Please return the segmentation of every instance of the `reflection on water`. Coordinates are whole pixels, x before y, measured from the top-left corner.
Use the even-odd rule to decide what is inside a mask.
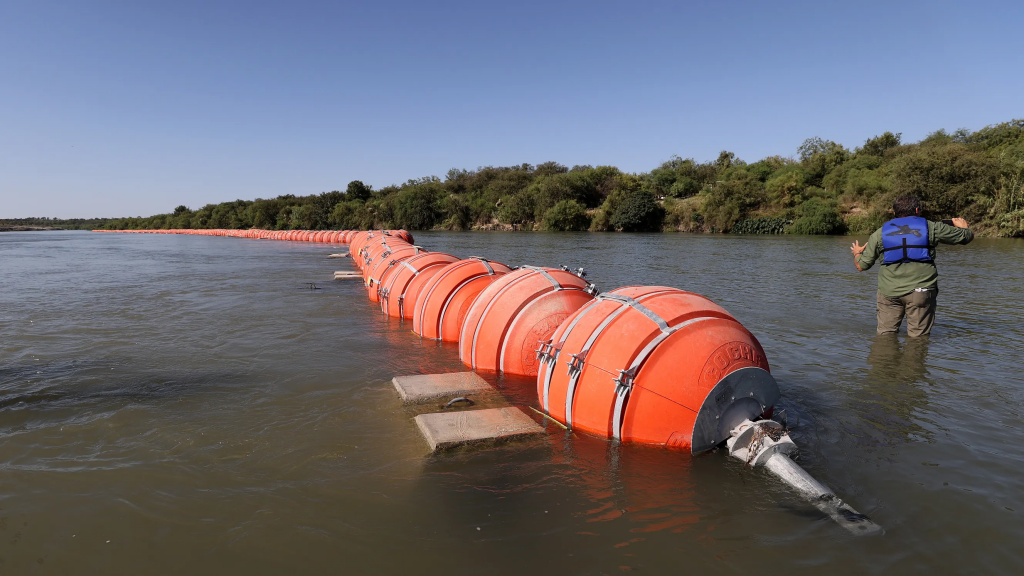
[[[905,338],[902,342],[894,332],[875,336],[866,360],[869,368],[863,384],[852,396],[852,401],[857,405],[850,409],[887,441],[905,441],[912,435],[918,435],[926,439],[931,433],[917,422],[919,417],[926,405],[928,385],[926,361],[928,353],[929,337]]]
[[[1024,431],[1022,427],[1024,326],[1024,242],[980,240],[942,252],[943,298],[931,339],[875,335],[873,277],[850,271],[846,239],[620,234],[418,234],[418,244],[459,255],[480,254],[514,265],[584,266],[602,291],[636,283],[674,286],[711,296],[760,338],[780,386],[803,466],[888,530],[882,538],[854,539],[771,478],[717,452],[694,459],[680,452],[614,444],[547,424],[551,435],[489,449],[428,456],[411,417],[387,384],[393,375],[463,370],[455,345],[419,340],[406,323],[382,317],[357,284],[327,280],[341,264],[323,257],[337,248],[306,244],[218,238],[52,232],[0,235],[0,569],[10,573],[280,574],[284,573],[605,574],[632,571],[655,573],[1019,573],[1024,566],[1019,544],[1024,535]],[[536,406],[536,383],[529,379],[486,375],[514,405]]]

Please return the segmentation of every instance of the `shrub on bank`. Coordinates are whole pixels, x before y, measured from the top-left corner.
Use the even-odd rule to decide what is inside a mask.
[[[782,234],[786,232],[786,227],[793,222],[784,218],[774,218],[764,217],[762,218],[744,219],[737,222],[729,232],[733,234]]]
[[[641,190],[628,195],[610,218],[610,223],[615,229],[627,232],[649,232],[661,230],[665,211],[651,192]]]
[[[812,197],[802,204],[797,211],[799,216],[794,222],[789,232],[794,234],[817,235],[842,234],[845,230],[843,220],[838,212],[835,202]]]
[[[584,231],[589,228],[591,219],[584,205],[574,200],[562,200],[546,211],[543,221],[543,229],[550,231]]]

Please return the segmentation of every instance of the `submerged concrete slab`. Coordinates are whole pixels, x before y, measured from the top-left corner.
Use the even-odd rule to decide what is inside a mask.
[[[482,378],[474,372],[451,373],[405,376],[398,376],[393,378],[392,382],[404,403],[409,404],[444,398],[448,399],[465,394],[492,390],[491,386]]]
[[[334,280],[349,279],[362,279],[362,274],[357,271],[335,271],[334,276]]]
[[[327,258],[347,258],[349,257],[349,253],[336,253],[332,254],[328,254]]]
[[[520,410],[514,407],[480,410],[423,414],[415,417],[416,423],[433,452],[474,444],[507,440],[530,435],[544,433],[544,428]]]

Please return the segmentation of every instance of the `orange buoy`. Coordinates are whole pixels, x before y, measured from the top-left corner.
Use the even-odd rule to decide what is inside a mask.
[[[369,292],[368,295],[371,301],[375,302],[379,301],[379,293],[382,282],[386,280],[387,276],[395,269],[395,265],[402,261],[426,252],[420,246],[404,245],[395,249],[386,255],[382,254],[373,265],[367,268],[367,272],[365,276],[365,285]]]
[[[688,449],[693,453],[705,451],[727,439],[732,429],[744,420],[769,415],[780,391],[770,373],[763,349],[754,336],[726,311],[703,296],[673,288],[636,286],[617,289],[596,298],[567,318],[537,352],[542,366],[538,374],[538,397],[543,408],[553,418],[574,429],[620,440]]]
[[[391,235],[401,239],[411,244],[413,243],[413,237],[408,231],[404,230],[394,230],[390,231]]]
[[[371,240],[361,252],[364,275],[364,280],[368,280],[369,274],[380,259],[386,258],[397,249],[411,245],[397,239],[382,237],[383,238]]]
[[[395,317],[411,319],[416,299],[426,281],[448,264],[458,261],[457,257],[448,254],[436,252],[426,252],[401,261],[395,266],[395,271],[382,280],[379,297],[383,313]]]
[[[363,249],[367,243],[376,237],[376,234],[372,231],[361,231],[354,235],[350,242],[350,254],[357,266],[362,268],[363,264],[361,255]]]
[[[458,341],[459,331],[469,307],[482,290],[498,277],[508,273],[512,270],[504,264],[477,257],[472,257],[449,264],[429,279],[418,295],[413,312],[413,332],[425,338],[447,341]]]
[[[581,277],[567,270],[524,266],[494,282],[482,292],[469,309],[460,336],[460,360],[477,370],[501,371],[506,373],[531,376],[537,374],[538,362],[536,355],[539,341],[547,340],[563,320],[593,298],[594,287]]]

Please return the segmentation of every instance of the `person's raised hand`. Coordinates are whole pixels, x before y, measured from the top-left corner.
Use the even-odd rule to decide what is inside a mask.
[[[864,245],[860,245],[859,242],[855,240],[851,247],[851,251],[854,256],[858,256],[864,252],[866,248],[866,244]]]
[[[953,218],[952,221],[954,226],[958,228],[965,228],[965,229],[969,227],[968,223],[965,219],[961,218]]]

